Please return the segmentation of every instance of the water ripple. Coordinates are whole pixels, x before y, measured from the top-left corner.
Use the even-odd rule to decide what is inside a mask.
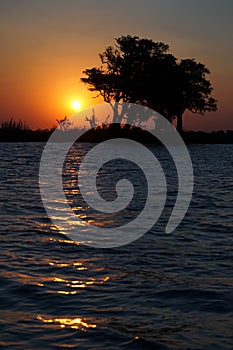
[[[38,184],[38,173],[43,144],[29,144],[1,144],[1,173],[0,186],[1,196],[0,225],[1,241],[0,270],[0,347],[14,349],[112,349],[232,349],[233,319],[233,281],[232,197],[233,147],[227,145],[189,146],[194,165],[195,185],[193,199],[187,215],[174,234],[163,234],[168,212],[164,212],[157,226],[136,242],[124,247],[104,250],[89,248],[70,240],[59,232],[48,219],[40,199]],[[73,197],[78,195],[79,191],[74,182],[75,174],[71,166],[69,175],[64,176],[67,194],[74,206],[73,210],[79,215],[87,214],[87,219],[101,222],[104,218],[89,211]],[[169,190],[168,213],[175,195],[174,168],[168,175]],[[158,154],[169,172],[167,154],[159,147],[150,148]],[[133,203],[131,209],[120,214],[126,217],[138,209],[137,204]],[[115,216],[107,223],[111,226],[119,217]],[[82,155],[91,145],[82,145]],[[137,198],[143,197],[143,192],[139,187]]]

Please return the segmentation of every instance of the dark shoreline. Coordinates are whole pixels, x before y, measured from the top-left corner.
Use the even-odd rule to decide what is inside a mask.
[[[114,124],[106,127],[97,127],[84,133],[84,130],[80,130],[80,136],[78,140],[79,142],[98,143],[113,138],[128,138],[142,143],[153,144],[160,144],[158,140],[153,135],[146,131],[136,127],[130,129],[129,127],[120,128]],[[55,129],[37,130],[25,129],[21,130],[9,129],[0,129],[0,142],[47,142],[49,138]],[[182,137],[186,144],[233,144],[233,130],[219,131],[209,133],[201,131],[189,131],[183,132]],[[71,130],[67,131],[60,131],[59,139],[62,141],[73,137],[74,131]],[[76,135],[77,131],[75,131]]]

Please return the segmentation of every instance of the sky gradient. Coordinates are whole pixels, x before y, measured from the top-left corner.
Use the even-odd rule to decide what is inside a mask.
[[[193,58],[205,64],[211,71],[210,79],[214,88],[213,96],[217,98],[219,110],[214,113],[208,113],[204,116],[194,116],[187,114],[183,121],[186,130],[203,130],[207,131],[223,129],[233,129],[233,44],[233,0],[218,1],[214,0],[193,1],[177,0],[172,1],[164,0],[120,0],[116,1],[94,0],[0,0],[0,41],[1,45],[0,66],[0,120],[7,120],[12,117],[26,121],[31,128],[44,128],[56,125],[56,120],[74,113],[71,104],[73,100],[80,100],[83,108],[102,102],[102,99],[93,99],[93,95],[80,81],[84,69],[100,65],[98,54],[104,51],[105,47],[114,43],[114,38],[128,34],[151,39],[155,41],[162,41],[169,44],[171,53],[180,58]]]

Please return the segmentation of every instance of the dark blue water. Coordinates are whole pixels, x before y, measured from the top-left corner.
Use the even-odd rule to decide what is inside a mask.
[[[173,234],[164,234],[163,229],[167,220],[167,212],[163,213],[158,225],[137,241],[123,247],[111,249],[97,249],[74,243],[59,233],[48,218],[41,202],[38,183],[39,163],[44,144],[0,144],[1,173],[0,183],[1,203],[0,219],[1,223],[0,287],[0,344],[2,349],[137,349],[233,349],[233,201],[233,145],[198,145],[189,147],[194,166],[195,182],[193,198],[187,215]],[[171,193],[174,174],[174,170],[171,166],[170,181]],[[153,150],[159,154],[158,147]]]

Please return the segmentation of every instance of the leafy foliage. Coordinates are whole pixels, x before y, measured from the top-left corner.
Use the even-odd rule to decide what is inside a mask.
[[[195,59],[183,59],[180,61],[169,52],[169,46],[161,42],[154,42],[149,39],[140,39],[139,37],[127,35],[117,38],[114,46],[108,46],[104,52],[99,55],[102,66],[84,70],[85,77],[81,78],[81,81],[88,85],[90,91],[96,92],[103,97],[104,101],[109,103],[116,102],[128,102],[141,104],[155,110],[163,115],[169,120],[177,119],[177,128],[182,132],[182,116],[186,109],[194,113],[203,114],[207,111],[215,111],[217,108],[217,101],[211,97],[212,87],[210,81],[206,80],[206,75],[210,73],[208,69],[201,63],[196,62]],[[121,122],[119,115],[115,115],[113,122]]]

